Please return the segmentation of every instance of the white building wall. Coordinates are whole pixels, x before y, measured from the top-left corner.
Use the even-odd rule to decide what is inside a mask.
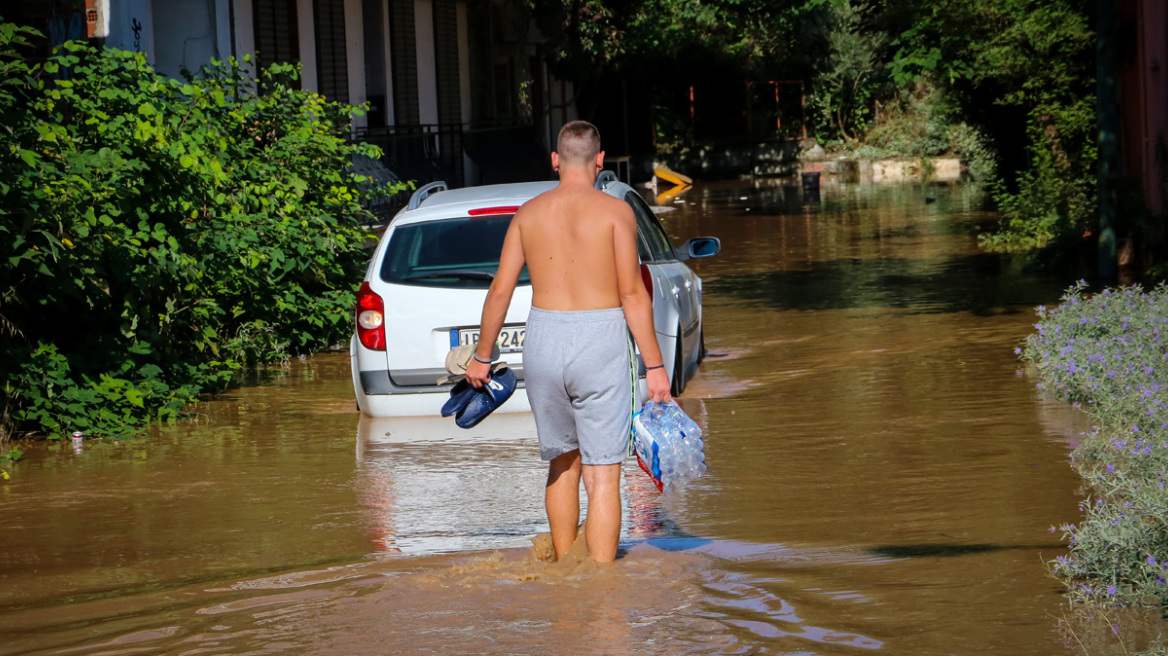
[[[233,0],[233,24],[235,47],[235,56],[241,60],[246,55],[250,55],[254,64],[255,45],[253,7],[251,0]]]
[[[415,24],[417,63],[419,118],[421,124],[438,124],[438,112],[435,47],[432,0],[415,0]]]
[[[298,45],[300,53],[301,71],[301,87],[306,90],[319,91],[315,41],[314,18],[312,0],[296,0],[296,6],[298,30]]]
[[[363,13],[361,0],[345,0],[344,8],[345,18],[347,69],[349,92],[348,102],[353,105],[361,105],[367,101],[364,59],[365,50],[363,24]],[[352,127],[357,128],[368,127],[368,115],[354,117]]]

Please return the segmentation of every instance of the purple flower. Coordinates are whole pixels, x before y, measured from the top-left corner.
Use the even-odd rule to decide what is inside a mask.
[[[1108,464],[1106,468],[1107,472],[1109,473],[1113,473],[1114,471],[1114,465],[1112,464]]]
[[[1157,563],[1156,559],[1152,556],[1148,556],[1148,557],[1146,561],[1148,565],[1153,566],[1157,565]]]
[[[1115,586],[1109,586],[1107,589],[1107,596],[1113,596],[1116,594],[1117,590]],[[1113,624],[1113,631],[1118,632],[1118,627]]]

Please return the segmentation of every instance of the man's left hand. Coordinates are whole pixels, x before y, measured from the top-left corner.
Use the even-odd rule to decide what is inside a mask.
[[[664,368],[656,368],[646,372],[646,377],[647,393],[650,400],[662,403],[668,403],[671,399],[669,378]]]

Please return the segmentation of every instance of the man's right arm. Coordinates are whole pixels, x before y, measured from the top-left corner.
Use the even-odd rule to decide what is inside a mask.
[[[639,348],[647,370],[646,377],[649,399],[661,402],[670,400],[670,386],[668,377],[663,366],[663,360],[655,335],[652,310],[652,301],[641,279],[637,246],[637,230],[635,218],[630,207],[622,203],[623,209],[614,224],[613,242],[618,290],[626,322]]]
[[[490,365],[485,363],[489,361],[510,304],[513,293],[525,262],[520,231],[520,217],[522,207],[513,218],[505,236],[495,277],[490,286],[485,300],[480,323],[480,337],[473,361],[469,363],[466,372],[468,381],[477,388],[486,383],[490,377]]]

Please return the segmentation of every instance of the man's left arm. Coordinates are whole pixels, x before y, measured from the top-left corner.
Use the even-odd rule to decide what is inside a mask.
[[[504,240],[500,256],[499,266],[489,289],[484,304],[480,324],[480,335],[475,357],[467,366],[467,379],[475,388],[480,387],[490,379],[490,359],[493,353],[493,348],[503,324],[520,274],[525,263],[519,224],[521,209],[512,219]]]

